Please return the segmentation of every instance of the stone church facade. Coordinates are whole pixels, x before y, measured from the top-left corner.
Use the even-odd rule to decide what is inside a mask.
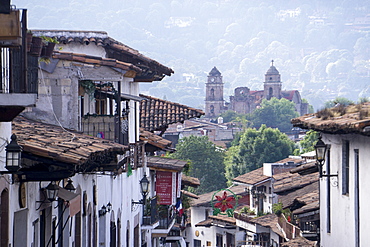
[[[214,118],[220,114],[228,110],[232,110],[240,114],[248,114],[253,112],[261,103],[264,98],[268,100],[274,97],[278,99],[284,98],[292,101],[295,105],[297,112],[301,115],[308,113],[308,103],[303,103],[300,94],[298,90],[289,90],[291,91],[282,90],[282,86],[281,77],[279,72],[274,65],[272,60],[272,63],[265,75],[264,89],[259,91],[252,91],[247,87],[237,87],[234,91],[234,95],[230,96],[230,102],[226,104],[223,98],[223,88],[222,75],[215,66],[209,74],[206,86],[205,113],[205,117]]]

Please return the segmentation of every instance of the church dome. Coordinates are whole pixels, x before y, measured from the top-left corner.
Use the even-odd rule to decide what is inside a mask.
[[[276,68],[276,67],[272,65],[268,70],[266,73],[266,74],[270,75],[274,75],[279,74],[279,72]]]
[[[266,75],[279,75],[279,72],[274,65],[274,60],[271,61],[271,66],[266,73]]]

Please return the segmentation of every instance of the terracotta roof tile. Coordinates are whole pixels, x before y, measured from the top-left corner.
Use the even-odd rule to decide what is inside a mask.
[[[188,163],[189,162],[185,161],[174,159],[167,158],[155,156],[149,156],[147,160],[147,166],[152,169],[157,170],[162,170],[178,172],[178,171],[182,171],[182,170]]]
[[[282,237],[285,237],[278,227],[278,217],[275,215],[277,214],[268,214],[266,215],[250,219],[250,221],[248,222],[254,223],[260,225],[264,227],[270,228],[271,230],[277,234]]]
[[[278,200],[282,203],[284,208],[286,208],[290,207],[296,202],[300,203],[301,204],[307,205],[311,204],[310,208],[309,209],[308,207],[302,210],[306,210],[312,210],[311,211],[316,208],[311,208],[315,204],[315,202],[318,207],[319,199],[318,182],[316,182],[305,186],[301,188],[290,192],[290,193],[278,196]]]
[[[196,187],[200,186],[200,182],[198,178],[193,177],[184,175],[183,173],[182,176],[182,183],[185,185],[189,186]]]
[[[162,150],[166,150],[173,151],[171,147],[172,143],[172,142],[160,136],[148,131],[143,130],[143,128],[141,128],[140,131],[140,139],[141,141],[145,141],[149,144],[154,146],[157,147]]]
[[[202,110],[197,109],[187,106],[181,104],[175,103],[157,98],[140,94],[140,97],[146,98],[140,102],[140,127],[147,131],[153,132],[154,131],[163,131],[167,129],[168,125],[179,122],[183,122],[185,120],[198,117],[198,118],[205,114]]]
[[[355,105],[350,105],[346,107],[339,106],[329,109],[325,109],[314,114],[309,114],[290,120],[295,127],[299,127],[305,129],[312,129],[317,131],[321,131],[326,133],[337,134],[356,133],[369,136],[370,134],[370,102],[366,102],[361,104]]]
[[[152,59],[147,57],[136,50],[108,36],[107,32],[101,31],[85,31],[63,30],[32,30],[34,36],[43,36],[56,38],[60,43],[64,44],[68,44],[73,42],[82,44],[83,45],[96,44],[94,45],[103,47],[107,52],[107,57],[112,57],[124,62],[127,62],[139,65],[142,70],[148,69],[147,72],[151,71],[155,71],[152,76],[149,80],[160,80],[165,76],[161,74],[164,74],[168,76],[175,72],[171,68],[167,67],[156,61]]]
[[[235,182],[239,182],[252,185],[259,183],[265,180],[270,179],[270,177],[268,176],[263,175],[263,167],[257,169],[247,173],[239,176],[233,179]]]
[[[284,173],[281,173],[273,176],[275,180],[274,185],[273,183],[274,192],[276,193],[280,193],[298,189],[318,181],[319,177],[317,172],[309,174],[304,175],[300,175],[296,173],[293,173],[288,172]]]
[[[209,215],[209,219],[210,218],[214,220],[221,221],[231,224],[234,224],[235,226],[236,222],[236,219],[233,217],[229,217],[226,215]]]
[[[283,243],[282,242],[282,247],[298,247],[296,246],[303,247],[316,247],[317,245],[315,241],[311,241],[303,237],[299,236],[298,237],[287,242]]]
[[[14,119],[12,129],[13,133],[17,135],[18,143],[23,147],[23,151],[39,156],[60,162],[78,165],[93,163],[101,157],[111,155],[116,156],[117,153],[123,153],[128,150],[128,147],[114,142],[64,129],[58,126],[43,123],[27,119],[23,117],[18,117]]]

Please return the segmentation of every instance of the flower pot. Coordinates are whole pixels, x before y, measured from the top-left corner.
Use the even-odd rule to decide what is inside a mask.
[[[48,58],[50,58],[52,55],[55,45],[55,43],[53,43],[49,42],[49,43],[44,45],[42,48],[41,57]]]
[[[31,33],[27,33],[26,40],[27,44],[26,42],[27,46],[27,52],[30,52],[32,44],[32,42],[33,34]]]
[[[42,38],[40,37],[32,37],[32,45],[30,51],[30,55],[35,56],[39,56],[41,55],[42,47],[43,47]]]

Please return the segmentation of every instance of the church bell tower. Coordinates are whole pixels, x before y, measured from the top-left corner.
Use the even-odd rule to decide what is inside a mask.
[[[265,75],[264,90],[264,98],[268,100],[269,100],[273,97],[278,98],[276,99],[281,99],[282,95],[281,96],[282,83],[281,81],[279,72],[274,65],[274,60],[271,61],[271,66],[268,70]]]
[[[211,118],[215,118],[216,117],[224,111],[223,87],[222,77],[220,72],[219,71],[215,66],[209,73],[206,85],[205,111],[205,117]]]

